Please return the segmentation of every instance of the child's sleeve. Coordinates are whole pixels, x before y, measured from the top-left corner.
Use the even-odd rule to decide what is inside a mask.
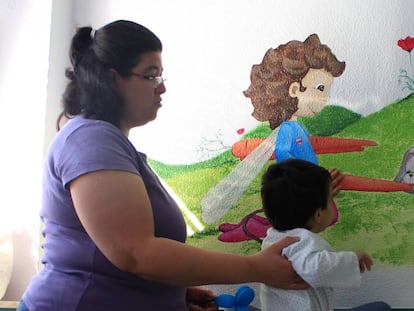
[[[361,277],[357,255],[353,252],[347,251],[337,252],[333,251],[327,242],[318,236],[317,239],[303,238],[297,243],[284,249],[284,254],[288,257],[297,273],[308,283],[313,287],[330,287],[339,288],[358,287],[361,283]]]

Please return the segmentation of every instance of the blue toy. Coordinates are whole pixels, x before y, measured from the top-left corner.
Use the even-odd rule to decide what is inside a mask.
[[[218,307],[230,308],[234,308],[235,311],[249,311],[248,305],[254,300],[255,294],[252,288],[246,285],[244,285],[239,288],[234,296],[227,294],[223,294],[219,295],[215,298],[215,302]]]

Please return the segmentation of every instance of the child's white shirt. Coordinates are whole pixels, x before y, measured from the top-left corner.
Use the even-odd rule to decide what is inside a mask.
[[[282,254],[287,257],[292,264],[295,270],[311,287],[305,290],[285,290],[271,287],[265,285],[261,285],[260,296],[262,311],[274,311],[327,310],[333,310],[333,288],[347,288],[360,286],[361,282],[361,277],[358,259],[355,253],[350,251],[342,251],[338,252],[334,251],[328,242],[319,235],[305,229],[295,229],[281,232],[271,228],[267,232],[267,236],[263,239],[262,249],[266,248],[286,236],[293,236],[300,237],[300,241],[294,243],[283,249]]]

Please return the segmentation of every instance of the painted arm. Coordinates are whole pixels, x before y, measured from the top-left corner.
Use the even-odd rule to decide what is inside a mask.
[[[400,191],[411,192],[413,191],[413,185],[409,183],[403,183],[395,181],[344,174],[344,178],[340,183],[340,190],[374,192],[396,192]],[[364,150],[364,146],[374,146],[376,145],[375,141],[329,137],[315,137],[311,136],[310,140],[315,149],[316,153],[326,153],[349,152],[360,151]],[[252,150],[261,143],[264,139],[253,139],[251,140],[243,140],[234,144],[232,149],[233,155],[242,159]],[[274,154],[271,155],[270,160],[275,159]],[[338,147],[334,147],[336,143]]]
[[[413,184],[407,183],[403,183],[395,181],[389,180],[372,178],[345,174],[339,185],[340,190],[374,192],[396,192],[400,191],[411,192],[413,191]]]
[[[310,136],[309,139],[316,154],[334,153],[353,152],[362,151],[368,146],[375,146],[377,145],[376,141],[345,138],[334,137],[328,136]]]
[[[376,141],[355,139],[333,137],[323,136],[310,136],[309,139],[316,154],[336,153],[351,152],[363,151],[367,146],[375,146],[377,145]],[[236,142],[232,147],[232,154],[242,160],[265,139],[258,138],[254,139],[243,140]],[[272,160],[276,157],[272,154],[269,160]]]

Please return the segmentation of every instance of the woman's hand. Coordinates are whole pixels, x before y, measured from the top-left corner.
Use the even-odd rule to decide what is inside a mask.
[[[215,304],[214,299],[216,296],[212,291],[201,287],[188,287],[186,294],[186,300],[189,311],[217,311],[218,309],[217,305]]]
[[[294,270],[289,260],[282,256],[282,250],[289,245],[298,241],[299,237],[286,237],[258,253],[251,255],[254,259],[253,268],[259,269],[258,274],[261,275],[262,282],[273,287],[285,289],[307,289],[309,286]]]
[[[328,168],[328,170],[331,176],[332,180],[331,184],[332,186],[332,195],[334,196],[339,192],[340,188],[340,184],[344,176],[338,169],[334,168]]]

